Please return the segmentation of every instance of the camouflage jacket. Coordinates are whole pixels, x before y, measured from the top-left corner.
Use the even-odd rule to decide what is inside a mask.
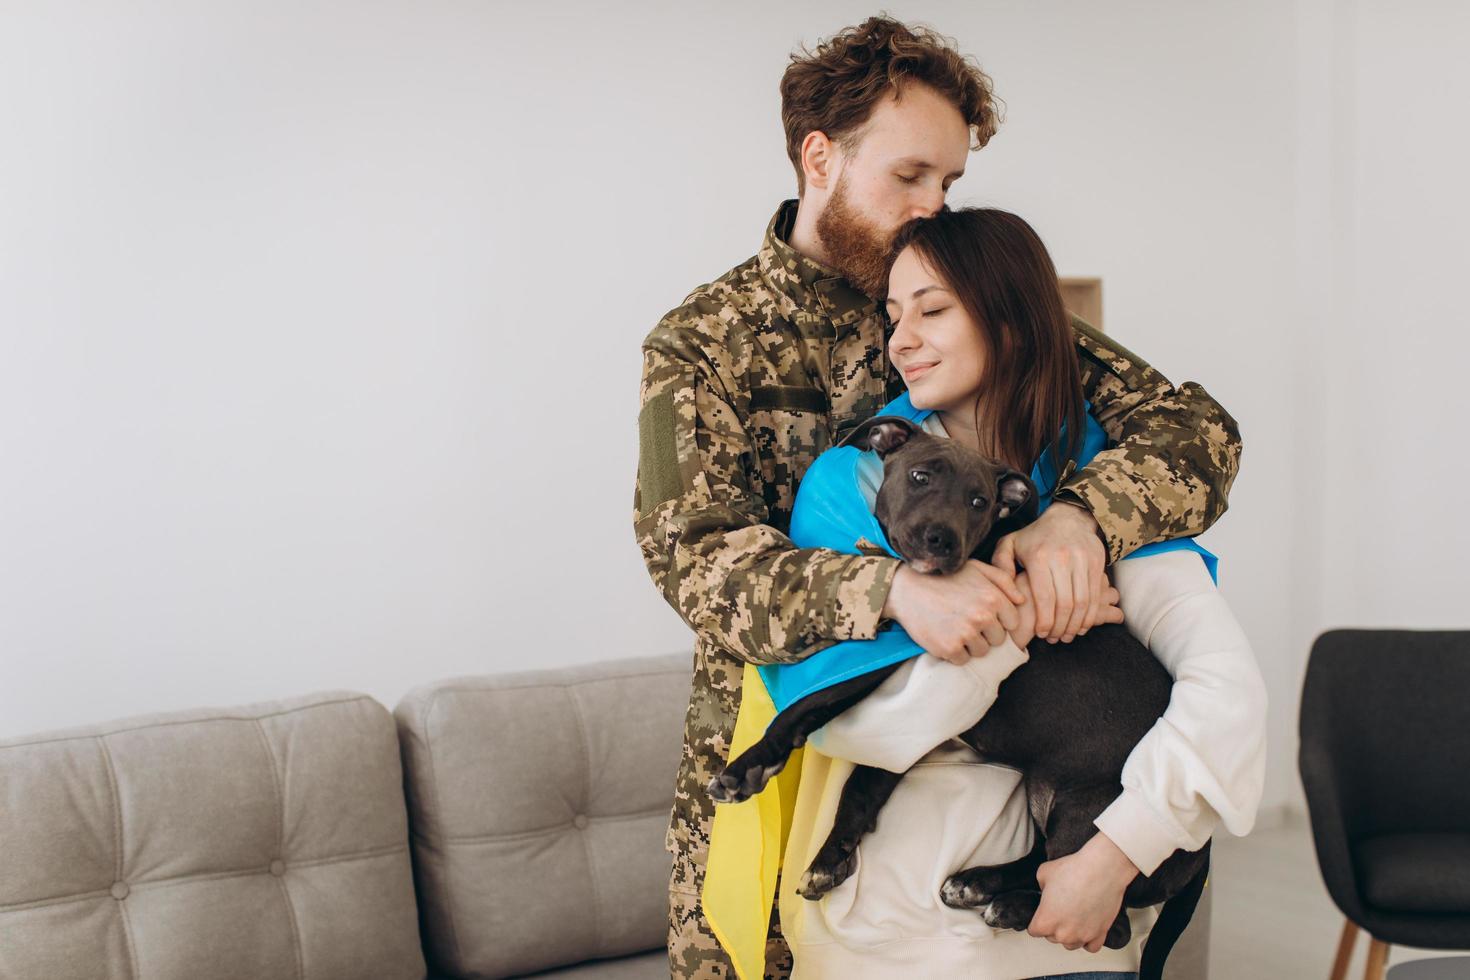
[[[694,676],[667,845],[676,855],[676,882],[697,890],[706,860],[714,806],[704,788],[725,761],[740,699],[743,664],[796,662],[840,640],[873,638],[898,562],[889,556],[849,555],[823,549],[797,549],[786,534],[798,483],[814,458],[906,389],[886,358],[886,318],[880,308],[831,270],[787,245],[797,202],[787,201],[772,219],[758,254],[695,292],[660,321],[644,340],[639,424],[640,454],[634,503],[635,530],[645,563],[657,588],[695,633]],[[1112,447],[1063,479],[1055,498],[1085,506],[1103,529],[1111,562],[1149,542],[1202,532],[1221,515],[1238,467],[1240,444],[1236,422],[1197,384],[1174,386],[1156,370],[1079,320],[1073,320],[1084,392]]]

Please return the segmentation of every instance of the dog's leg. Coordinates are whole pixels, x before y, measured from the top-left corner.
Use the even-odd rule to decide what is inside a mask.
[[[900,664],[894,664],[824,689],[799,700],[777,715],[761,738],[712,779],[706,790],[716,802],[741,802],[759,793],[785,766],[791,751],[803,745],[810,734],[876,689]]]
[[[1046,846],[1047,860],[1054,860],[1077,852],[1098,832],[1093,822],[1117,796],[1122,788],[1117,784],[1095,784],[1058,791],[1053,801],[1048,820]],[[1131,937],[1131,926],[1126,913],[1127,901],[1120,903],[1120,907],[1104,941],[1105,947],[1119,949],[1127,945]],[[1131,886],[1142,876],[1136,876]]]
[[[846,881],[854,869],[853,859],[862,836],[875,830],[878,814],[904,775],[869,766],[857,766],[844,785],[831,833],[805,873],[797,890],[805,899],[814,900]]]
[[[1033,848],[1025,857],[1001,865],[972,867],[953,874],[942,884],[940,896],[945,905],[958,909],[973,909],[988,905],[997,895],[1018,890],[1037,890],[1036,869],[1046,859],[1044,839],[1038,831]]]
[[[1193,852],[1177,850],[1156,868],[1153,874],[1147,877],[1140,875],[1129,886],[1125,894],[1125,906],[1140,907],[1158,904],[1176,895],[1185,888],[1208,859],[1210,844],[1208,840],[1202,849]]]
[[[982,919],[988,926],[998,929],[1027,930],[1039,906],[1041,895],[1040,890],[1028,889],[1017,889],[1000,893],[978,908]]]

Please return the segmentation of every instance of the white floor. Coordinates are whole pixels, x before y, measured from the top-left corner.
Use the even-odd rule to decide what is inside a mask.
[[[1214,889],[1210,944],[1210,980],[1328,980],[1344,919],[1327,893],[1319,872],[1309,829],[1303,816],[1292,816],[1238,839],[1222,831],[1213,845],[1210,887]],[[1470,951],[1456,952],[1392,947],[1388,966],[1429,957],[1470,955]],[[1347,977],[1357,980],[1363,976],[1368,940],[1361,931]]]

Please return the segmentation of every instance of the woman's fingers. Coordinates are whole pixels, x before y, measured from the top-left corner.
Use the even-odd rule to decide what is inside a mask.
[[[1036,636],[1049,637],[1053,621],[1055,602],[1055,595],[1050,568],[1046,567],[1039,567],[1034,570],[1028,570],[1036,612],[1035,623]]]
[[[1002,628],[1007,632],[1012,632],[1019,628],[1021,620],[1020,606],[1007,603],[1002,603],[997,611],[997,618]]]
[[[1094,601],[1091,594],[1091,583],[1084,560],[1079,560],[1081,556],[1074,556],[1071,569],[1074,603],[1072,613],[1063,631],[1063,642],[1070,642],[1084,627],[1088,612]]]
[[[976,563],[988,581],[997,586],[1011,603],[1018,604],[1025,600],[1016,585],[1013,573],[1007,571],[1002,567],[997,567],[991,564],[977,561]]]
[[[1106,602],[1106,593],[1111,584],[1103,567],[1099,566],[1092,570],[1090,577],[1092,585],[1090,592],[1090,601],[1079,633],[1084,634],[1094,626],[1101,622],[1102,609]]]
[[[1065,563],[1054,561],[1050,567],[1052,585],[1055,596],[1055,605],[1050,629],[1046,631],[1047,638],[1053,643],[1062,636],[1073,612],[1074,600],[1070,570]]]
[[[1109,623],[1118,624],[1124,622],[1124,615],[1120,605],[1121,599],[1117,590],[1105,576],[1102,581],[1106,583],[1105,587],[1102,589],[1098,623]]]
[[[1025,650],[1031,639],[1035,637],[1036,627],[1036,608],[1027,574],[1023,572],[1017,576],[1016,582],[1025,597],[1025,601],[1017,608],[1019,626],[1012,634],[1017,646]]]
[[[993,619],[982,629],[982,634],[986,643],[991,647],[999,646],[1005,642],[1007,632],[998,620]],[[989,653],[988,648],[980,654]]]

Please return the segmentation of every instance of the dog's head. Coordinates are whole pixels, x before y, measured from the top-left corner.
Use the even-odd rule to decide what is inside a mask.
[[[894,550],[918,572],[938,574],[953,574],[971,557],[988,560],[998,538],[1030,522],[1037,513],[1036,489],[1027,477],[952,440],[935,437],[900,416],[880,416],[865,421],[842,440],[841,444],[877,452],[884,464],[884,479],[876,499],[875,514]]]

